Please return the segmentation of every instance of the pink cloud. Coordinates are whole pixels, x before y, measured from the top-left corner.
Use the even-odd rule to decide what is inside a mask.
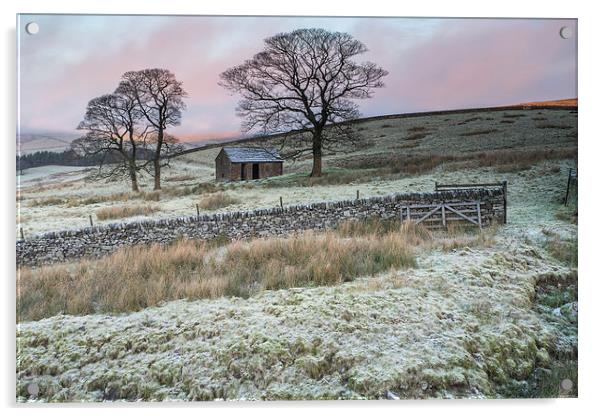
[[[562,40],[557,32],[561,26],[572,26],[577,33],[574,20],[416,19],[252,18],[181,17],[163,18],[137,17],[97,17],[94,33],[78,37],[62,28],[67,17],[45,16],[46,37],[23,39],[21,51],[21,127],[25,130],[72,130],[79,121],[90,98],[113,91],[123,72],[148,67],[162,67],[171,69],[183,83],[189,95],[181,126],[172,129],[172,133],[187,138],[227,137],[237,132],[240,124],[234,113],[237,100],[217,84],[220,72],[242,62],[261,50],[263,37],[300,27],[318,26],[336,30],[347,30],[371,49],[363,58],[375,61],[390,72],[384,89],[377,91],[373,99],[359,102],[366,115],[513,103],[576,96],[576,40]],[[85,19],[74,24],[84,26],[90,22]]]

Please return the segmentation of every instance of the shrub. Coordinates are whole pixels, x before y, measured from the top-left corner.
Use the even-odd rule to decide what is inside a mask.
[[[159,208],[153,205],[124,205],[122,206],[116,206],[104,208],[100,209],[96,211],[96,215],[99,220],[115,219],[135,216],[142,215],[147,215],[151,213],[159,211]]]

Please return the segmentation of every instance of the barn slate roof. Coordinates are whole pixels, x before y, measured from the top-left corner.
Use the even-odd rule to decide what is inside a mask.
[[[230,160],[230,161],[235,163],[246,162],[283,162],[283,160],[276,149],[271,148],[267,149],[262,148],[240,147],[224,147],[223,150]]]

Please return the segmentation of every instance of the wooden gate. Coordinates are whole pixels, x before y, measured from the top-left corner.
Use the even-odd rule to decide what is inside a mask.
[[[463,184],[459,183],[451,184],[444,184],[435,182],[435,191],[438,192],[442,191],[459,190],[471,189],[480,188],[501,188],[503,195],[503,223],[506,224],[507,222],[507,202],[508,182],[504,180],[505,181],[500,182],[488,183],[481,183]]]
[[[471,201],[467,202],[446,203],[426,205],[410,205],[401,207],[400,217],[402,222],[410,220],[417,224],[424,223],[427,228],[434,228],[445,227],[449,224],[462,221],[482,228],[481,205],[481,201]]]

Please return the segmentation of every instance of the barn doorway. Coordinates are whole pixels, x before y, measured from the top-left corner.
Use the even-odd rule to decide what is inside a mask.
[[[252,165],[252,180],[259,179],[259,164],[255,163],[253,164]]]
[[[241,180],[246,180],[246,165],[247,164],[243,163],[241,165],[241,171],[240,176]]]

